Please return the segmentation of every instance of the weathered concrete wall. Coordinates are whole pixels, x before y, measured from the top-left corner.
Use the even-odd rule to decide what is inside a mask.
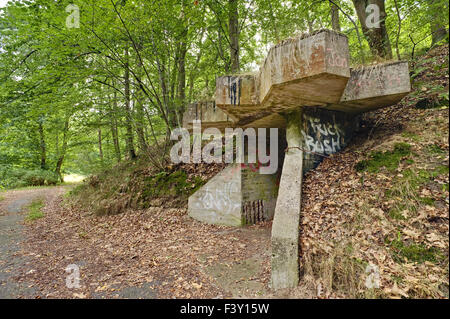
[[[242,182],[240,164],[234,164],[227,167],[210,180],[200,189],[189,198],[188,203],[188,214],[193,218],[200,221],[213,224],[219,224],[231,226],[242,226]]]
[[[235,76],[229,75],[216,78],[216,89],[216,103],[221,105],[240,106],[250,106],[259,104],[259,96],[255,75],[251,74],[244,74]]]
[[[242,184],[243,206],[243,215],[246,224],[253,224],[260,221],[271,220],[274,214],[277,195],[278,195],[278,174],[260,174],[258,170],[254,168],[256,166],[248,165],[241,171],[243,183]]]
[[[213,127],[221,128],[226,127],[232,127],[233,123],[229,116],[222,110],[215,105],[217,104],[213,101],[207,101],[201,102],[192,103],[187,106],[186,110],[183,115],[182,126],[190,130],[192,129],[192,122],[195,120],[202,120],[202,128]]]
[[[215,224],[220,224],[232,226],[242,226],[248,224],[253,224],[260,221],[271,220],[274,214],[276,200],[278,193],[278,172],[275,174],[259,174],[256,164],[232,164],[215,176],[205,185],[190,197],[188,203],[188,214],[194,219],[208,223]]]
[[[272,48],[260,70],[259,79],[260,83],[259,100],[261,104],[270,100],[271,104],[276,103],[275,107],[285,109],[289,105],[296,107],[309,104],[299,103],[299,97],[305,101],[314,101],[312,105],[319,103],[337,102],[340,98],[350,75],[348,66],[349,56],[347,36],[328,30],[321,30],[317,32],[304,37],[298,37],[286,40]],[[323,85],[327,85],[328,94],[319,94]],[[330,75],[321,77],[317,75]]]
[[[344,148],[350,141],[355,131],[359,126],[359,116],[338,111],[333,111],[321,108],[304,107],[303,110],[302,135],[304,148],[303,165],[303,172],[305,173],[314,168],[323,160],[325,156],[338,152]]]
[[[351,70],[351,76],[348,82],[345,90],[338,105],[330,105],[329,108],[334,109],[343,110],[347,112],[359,113],[392,105],[396,103],[409,93],[411,89],[408,62],[406,61],[397,61],[371,66],[363,67]]]

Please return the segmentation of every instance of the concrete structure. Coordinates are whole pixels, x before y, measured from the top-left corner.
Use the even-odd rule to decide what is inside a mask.
[[[351,69],[349,65],[348,41],[344,35],[328,30],[323,30],[307,35],[287,40],[272,48],[258,73],[224,76],[216,79],[216,105],[228,115],[227,122],[232,127],[275,127],[285,129],[288,148],[285,155],[280,184],[275,196],[269,198],[267,203],[276,201],[272,230],[272,288],[294,287],[298,282],[298,241],[301,195],[302,173],[313,168],[326,156],[342,149],[351,138],[358,123],[358,115],[364,112],[395,104],[410,91],[409,71],[407,62],[401,61]],[[213,211],[200,202],[205,200],[204,194],[224,189],[223,173],[232,170],[233,165],[214,178],[189,200],[189,214],[194,218],[212,223],[224,223],[230,225],[241,225],[258,219],[245,218],[245,202],[259,202],[274,188],[274,178],[262,178],[252,174],[244,178],[242,168],[231,181],[236,185],[231,193],[223,195],[230,200],[230,213],[225,209],[218,208]],[[268,219],[273,215],[272,204],[267,204],[263,216]],[[214,120],[207,125],[214,126]],[[251,191],[248,185],[254,185]]]
[[[298,269],[299,265],[298,260],[299,230],[302,185],[303,157],[303,145],[301,132],[303,128],[303,119],[302,108],[286,114],[287,124],[286,138],[289,148],[286,153],[280,184],[280,190],[276,204],[275,217],[272,227],[272,288],[287,288],[296,286],[299,278]]]
[[[226,113],[216,106],[216,103],[213,101],[203,101],[189,104],[184,112],[182,121],[183,127],[189,129],[187,130],[192,130],[192,124],[194,120],[202,120],[202,128],[205,129],[209,127],[215,127],[220,129],[234,126],[233,122],[230,117]]]
[[[215,176],[205,185],[189,198],[188,208],[188,212],[190,216],[200,221],[208,223],[219,224],[231,226],[240,226],[266,220],[271,220],[274,214],[278,190],[277,181],[277,174],[269,175],[262,175],[256,170],[254,165],[239,164],[235,163],[227,167],[221,172]]]

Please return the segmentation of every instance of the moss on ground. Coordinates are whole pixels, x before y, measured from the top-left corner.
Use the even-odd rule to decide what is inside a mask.
[[[44,206],[44,200],[42,199],[35,199],[31,204],[27,206],[28,213],[26,217],[26,220],[29,221],[33,221],[44,217],[44,212],[43,214],[42,209]]]
[[[428,248],[425,245],[421,244],[412,243],[408,244],[404,242],[399,234],[397,238],[393,240],[389,243],[393,256],[394,260],[399,263],[402,263],[407,261],[421,263],[428,261],[429,262],[435,263],[442,259],[442,256],[440,252],[436,247],[432,247]]]
[[[445,153],[445,150],[441,149],[438,145],[434,144],[430,145],[427,146],[427,150],[429,153],[436,154],[441,154]]]
[[[420,139],[419,135],[417,135],[417,134],[413,132],[406,131],[402,133],[401,136],[412,140],[416,142],[418,142]]]
[[[196,177],[190,180],[184,171],[178,171],[168,172],[162,171],[152,176],[145,178],[145,185],[143,191],[143,199],[147,200],[153,198],[159,197],[174,196],[188,197],[206,183],[200,177]]]
[[[356,164],[356,170],[360,172],[363,171],[367,171],[371,173],[377,173],[383,167],[390,171],[397,169],[400,162],[403,158],[411,154],[411,145],[404,143],[396,143],[392,151],[379,152],[375,152],[371,153],[370,158],[366,160],[361,161]]]

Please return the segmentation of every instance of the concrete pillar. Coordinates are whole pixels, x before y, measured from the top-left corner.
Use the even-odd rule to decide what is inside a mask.
[[[297,147],[303,148],[301,131],[303,123],[303,111],[300,109],[285,115],[287,123],[286,135],[287,143],[289,148],[285,155],[279,190],[272,227],[272,237],[271,241],[272,251],[272,256],[271,260],[272,272],[271,283],[273,289],[288,288],[294,287],[298,285],[299,277],[298,248],[301,199],[303,156],[303,151]]]

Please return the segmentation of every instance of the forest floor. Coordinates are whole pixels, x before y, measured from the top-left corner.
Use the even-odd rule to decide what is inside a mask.
[[[270,223],[237,229],[228,227],[202,224],[187,217],[184,209],[151,208],[144,210],[129,210],[122,214],[113,216],[92,216],[65,202],[68,187],[54,187],[50,188],[13,191],[2,193],[3,199],[0,203],[0,220],[2,232],[0,243],[3,258],[0,270],[0,296],[7,298],[196,298],[257,297],[266,296],[269,273]],[[66,283],[67,274],[66,267],[70,265],[77,265],[80,270],[80,288],[67,288]],[[27,215],[27,206],[40,198],[45,201],[42,207],[43,217],[31,220]]]

